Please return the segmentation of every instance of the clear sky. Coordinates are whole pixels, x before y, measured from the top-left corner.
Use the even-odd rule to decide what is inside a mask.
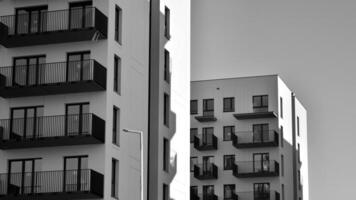
[[[355,199],[356,185],[356,19],[356,0],[192,0],[192,80],[253,75],[274,74],[280,74],[308,110],[309,148],[310,200]]]

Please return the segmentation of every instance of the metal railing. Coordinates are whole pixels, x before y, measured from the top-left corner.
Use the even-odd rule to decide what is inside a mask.
[[[262,161],[258,160],[259,161],[246,161],[236,162],[233,168],[234,175],[235,174],[255,174],[274,173],[279,173],[279,165],[277,161],[273,160],[266,160]]]
[[[5,83],[5,87],[19,87],[43,85],[51,85],[63,83],[68,83],[84,81],[90,81],[94,80],[96,68],[105,68],[96,61],[94,60],[84,60],[82,61],[73,61],[63,62],[49,63],[33,65],[25,65],[5,67],[0,67],[0,75],[4,76],[6,80]]]
[[[212,147],[217,148],[217,137],[212,133],[207,133],[203,134],[199,134],[194,136],[194,146],[199,148],[200,147]]]
[[[93,187],[92,184],[101,181],[99,177],[100,174],[92,170],[88,169],[82,169],[80,170],[52,171],[27,172],[19,173],[4,174],[0,174],[0,195],[25,195],[34,194],[57,193],[62,193],[69,192],[67,193],[80,192],[87,192],[91,191]],[[97,184],[103,184],[102,182]]]
[[[47,11],[42,11],[37,15],[35,20],[28,14],[22,14],[3,16],[0,17],[0,22],[4,24],[8,27],[8,35],[15,35],[34,34],[50,32],[63,31],[71,30],[86,29],[95,27],[96,23],[97,9],[94,7],[84,8],[75,8],[63,10]]]
[[[194,175],[197,177],[213,177],[217,178],[218,169],[216,165],[212,163],[207,163],[209,164],[195,164],[194,167]]]
[[[238,200],[279,200],[279,193],[275,191],[271,190],[269,191],[259,191],[241,192],[237,192],[236,195],[238,196]]]
[[[19,118],[0,120],[0,140],[6,141],[7,140],[23,140],[47,138],[54,137],[75,136],[86,135],[90,135],[95,134],[96,130],[93,130],[93,124],[97,124],[100,119],[96,115],[89,113],[84,114],[66,115],[49,116],[26,118]]]
[[[203,110],[203,116],[207,117],[212,116],[214,116],[214,110],[207,110],[209,111]]]
[[[273,142],[277,142],[278,140],[278,135],[277,131],[273,130],[269,130],[267,131],[258,132],[248,131],[244,131],[236,132],[233,134],[232,135],[232,139],[234,144],[245,144],[249,143],[256,144],[260,144]]]

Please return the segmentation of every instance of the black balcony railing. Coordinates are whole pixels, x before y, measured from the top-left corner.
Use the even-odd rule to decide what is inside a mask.
[[[0,174],[0,199],[5,200],[21,200],[25,199],[38,200],[67,199],[84,199],[103,198],[103,189],[104,179],[103,175],[93,170],[87,169],[82,169],[80,170],[54,171],[42,171],[6,174]]]
[[[208,111],[204,110],[203,113],[203,115],[201,116],[197,116],[195,117],[197,121],[198,120],[200,122],[212,122],[217,120],[215,116],[214,115],[214,110],[210,110]]]
[[[49,116],[30,118],[19,118],[0,120],[0,149],[7,149],[24,148],[48,146],[62,146],[71,145],[94,144],[105,143],[105,121],[94,114],[87,113],[89,114],[67,115]]]
[[[270,190],[272,191],[260,191],[242,192],[237,192],[236,195],[238,198],[238,200],[280,200],[280,194],[276,191]]]
[[[242,178],[263,177],[272,177],[279,176],[279,164],[277,161],[271,160],[266,160],[262,161],[257,161],[237,162],[237,163],[233,165],[233,175],[238,178]]]
[[[33,45],[37,45],[68,42],[83,41],[103,39],[107,38],[107,26],[108,21],[106,16],[95,7],[75,8],[65,10],[43,11],[36,16],[36,21],[28,14],[22,14],[3,16],[0,17],[0,43],[6,47],[17,47]]]
[[[240,132],[236,132],[233,134],[231,136],[233,144],[236,148],[245,148],[264,147],[270,147],[275,146],[273,147],[278,147],[279,141],[279,139],[277,131],[273,130],[268,130],[270,131],[256,132],[250,131]]]
[[[211,193],[207,194],[209,193],[205,194],[203,192],[202,196],[203,198],[201,199],[206,200],[218,200],[218,196],[214,194],[209,194]]]
[[[29,96],[44,95],[68,93],[81,92],[98,91],[106,89],[106,68],[94,60],[84,60],[82,61],[74,61],[49,63],[34,65],[26,65],[6,67],[1,67],[0,70],[0,82],[0,96],[7,98]]]
[[[253,108],[253,112],[243,113],[237,113],[232,115],[238,120],[246,120],[253,119],[270,118],[276,118],[279,116],[273,111],[268,111],[268,107],[266,108],[262,107],[264,108]]]
[[[190,195],[190,200],[200,200],[200,198],[198,194],[195,194],[191,192]]]
[[[217,137],[213,134],[201,134],[203,135],[198,135],[194,136],[194,148],[201,151],[213,150],[217,150],[218,146],[218,141]]]
[[[198,164],[194,165],[194,177],[201,180],[217,179],[218,177],[218,169],[216,165],[212,163],[207,163],[209,164]]]

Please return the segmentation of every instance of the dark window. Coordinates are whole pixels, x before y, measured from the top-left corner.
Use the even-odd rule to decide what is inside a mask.
[[[224,170],[232,170],[235,163],[235,155],[224,155]]]
[[[224,126],[223,129],[223,140],[226,141],[231,141],[232,137],[232,136],[235,132],[235,126]]]
[[[198,100],[191,100],[190,103],[190,114],[197,114],[198,112]]]
[[[44,55],[40,55],[38,56],[34,56],[18,57],[13,60],[12,83],[13,86],[31,86],[45,83],[45,77],[44,70],[45,70],[44,66],[46,57]]]
[[[284,155],[281,155],[281,176],[284,176]]]
[[[256,112],[268,112],[268,95],[261,95],[257,96],[253,96],[253,111]]]
[[[86,175],[82,173],[81,172],[88,169],[88,156],[71,156],[69,157],[64,157],[64,179],[65,191],[67,192],[71,192],[80,191],[82,187],[81,180],[86,180],[84,179],[88,177],[82,177]]]
[[[165,50],[164,53],[164,79],[168,84],[170,81],[170,54],[168,50]]]
[[[198,164],[198,158],[196,157],[191,157],[190,160],[190,171],[193,172],[194,172],[194,166]]]
[[[297,119],[297,135],[300,136],[300,120],[298,116]]]
[[[70,136],[84,134],[88,134],[90,130],[88,129],[90,128],[89,123],[90,122],[89,117],[89,103],[76,103],[72,104],[67,104],[66,107],[66,115],[65,128],[66,126],[65,134],[66,136]]]
[[[170,143],[168,139],[164,138],[163,141],[163,170],[168,172],[170,157]]]
[[[301,163],[300,149],[300,145],[299,142],[297,146],[298,150],[297,148],[298,158],[298,162]]]
[[[213,140],[214,128],[212,127],[206,127],[202,129],[202,144],[205,145],[211,145],[213,144]]]
[[[281,139],[280,138],[281,147],[284,147],[284,131],[283,126],[281,126],[280,131],[280,137]]]
[[[164,108],[163,112],[165,113],[163,113],[164,119],[164,126],[165,124],[168,128],[169,124],[169,120],[170,108],[170,100],[169,95],[165,93],[164,96]]]
[[[253,153],[253,172],[270,172],[270,166],[269,153]]]
[[[113,137],[112,143],[118,145],[119,145],[120,133],[120,109],[114,106],[113,109],[113,133],[112,137]]]
[[[169,200],[169,195],[170,197],[169,192],[169,185],[165,184],[163,184],[163,195],[162,193],[163,197],[162,199],[165,200]]]
[[[190,192],[191,196],[193,196],[197,197],[198,195],[198,186],[190,186]]]
[[[206,116],[213,116],[214,114],[214,99],[204,99],[203,102],[203,115]]]
[[[297,174],[298,176],[298,185],[300,191],[302,189],[301,178],[301,173],[299,169]]]
[[[284,98],[280,97],[280,117],[283,118],[283,99]]]
[[[285,200],[285,189],[284,184],[281,185],[282,191],[282,200]]]
[[[269,141],[270,138],[269,133],[269,124],[254,124],[253,127],[253,142],[256,143],[261,142],[265,142]]]
[[[41,126],[42,121],[40,120],[43,115],[43,106],[34,106],[32,107],[19,107],[11,108],[10,125],[10,139],[16,139],[20,138],[29,139],[39,137],[43,137],[45,133],[43,133]]]
[[[119,186],[118,188],[119,174],[119,161],[115,159],[112,159],[112,168],[111,185],[111,196],[115,198],[118,198],[118,192]]]
[[[37,7],[32,7],[20,8],[16,9],[16,13],[15,24],[16,22],[15,30],[15,34],[23,34],[38,33],[46,31],[47,25],[47,10],[48,10],[47,6],[41,6]]]
[[[118,93],[119,94],[121,94],[121,58],[116,55],[114,57],[114,91]]]
[[[115,11],[115,41],[116,41],[120,44],[122,44],[122,9],[118,6],[116,6]]]
[[[270,197],[270,184],[268,183],[254,183],[254,199],[269,199]]]
[[[224,98],[223,101],[223,112],[234,112],[235,110],[235,105],[234,107],[235,101],[234,97],[230,97],[228,98]]]
[[[66,81],[68,82],[72,82],[90,80],[91,78],[91,67],[92,69],[90,62],[90,54],[89,50],[84,52],[78,52],[68,53],[67,58]]]
[[[229,185],[224,185],[224,199],[232,199],[234,198],[235,190],[235,184],[227,184]]]
[[[190,131],[190,142],[193,143],[194,141],[194,137],[198,135],[198,129],[196,128],[191,128]]]
[[[167,7],[165,7],[165,37],[168,39],[170,39],[171,35],[170,37],[170,9]]]
[[[203,199],[212,199],[212,196],[215,195],[214,189],[214,185],[204,185],[203,188]]]
[[[78,2],[74,2],[69,4],[70,11],[69,16],[69,28],[72,29],[79,29],[88,28],[92,26],[92,18],[93,14],[92,9],[92,1],[80,1]]]

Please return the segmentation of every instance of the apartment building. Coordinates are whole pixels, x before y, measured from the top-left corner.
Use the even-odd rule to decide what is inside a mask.
[[[189,55],[176,48],[175,43],[180,42],[184,49],[189,43],[184,34],[188,27],[174,23],[178,15],[187,11],[179,7],[170,7],[169,2],[155,0],[149,1],[139,0],[4,0],[0,2],[0,118],[0,199],[8,200],[33,199],[39,200],[74,199],[141,199],[160,200],[175,199],[180,194],[170,187],[173,180],[184,181],[183,173],[177,173],[177,165],[180,160],[189,160],[189,152],[176,154],[171,147],[190,139],[178,133],[188,131],[188,121],[183,123],[181,115],[189,114],[189,108],[179,105],[177,101],[189,101],[189,94],[186,89],[189,85],[189,79],[179,83],[184,87],[172,85],[182,76],[189,76]],[[176,189],[188,193],[189,188],[175,184]],[[173,67],[175,63],[184,63],[178,70]],[[187,125],[176,130],[176,122]],[[174,99],[176,95],[171,95],[171,91],[181,94],[178,99]],[[131,130],[124,133],[123,129]],[[188,180],[182,185],[188,185]]]
[[[307,144],[307,112],[295,95],[286,85],[278,75],[261,76],[195,81],[191,81],[191,128],[190,132],[191,138],[191,179],[190,200],[196,200],[297,200],[308,199],[308,167]]]

